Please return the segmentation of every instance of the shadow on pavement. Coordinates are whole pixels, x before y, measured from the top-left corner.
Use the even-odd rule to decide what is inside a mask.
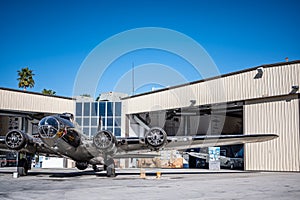
[[[70,171],[72,172],[64,171],[55,171],[54,169],[50,171],[48,170],[42,171],[44,170],[36,171],[29,171],[27,176],[47,176],[57,178],[76,177],[85,176],[89,176],[106,177],[106,171],[96,172],[93,171],[95,170],[75,171]],[[189,170],[181,171],[166,171],[162,169],[160,170],[156,170],[152,171],[152,170],[145,173],[146,176],[156,176],[157,171],[161,171],[161,174],[168,175],[183,175],[210,174],[214,174],[243,173],[247,173],[247,171],[236,171],[232,172],[224,171],[187,171]],[[117,171],[116,174],[118,176],[127,176],[140,175],[140,170],[138,169],[134,171]],[[15,171],[12,169],[8,170],[2,170],[1,169],[0,174],[11,174]],[[254,172],[249,172],[252,173]]]

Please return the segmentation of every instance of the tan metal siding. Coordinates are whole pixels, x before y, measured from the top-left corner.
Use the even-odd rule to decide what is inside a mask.
[[[274,133],[279,135],[279,138],[274,140],[262,143],[248,144],[245,145],[245,170],[259,170],[282,171],[300,171],[300,160],[299,115],[299,101],[297,95],[293,95],[291,99],[281,99],[277,98],[267,101],[249,101],[245,103],[244,110],[244,134],[259,133]]]
[[[69,112],[74,113],[75,109],[75,102],[74,100],[55,97],[39,95],[35,94],[18,92],[16,91],[2,90],[0,88],[0,110],[23,111],[33,112],[50,113],[56,113]]]
[[[294,85],[300,85],[300,64],[290,64],[286,65],[264,68],[262,78],[255,78],[258,70],[255,70],[233,75],[185,86],[174,88],[167,90],[135,97],[124,100],[127,104],[126,114],[144,112],[161,108],[168,109],[190,106],[190,100],[196,100],[196,105],[201,105],[219,103],[231,101],[239,101],[241,100],[268,97],[279,95],[284,95],[288,94],[292,91],[291,87]]]

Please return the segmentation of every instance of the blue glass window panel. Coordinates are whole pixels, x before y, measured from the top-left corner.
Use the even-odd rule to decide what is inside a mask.
[[[86,102],[88,103],[84,103],[84,116],[90,116],[90,102]]]
[[[89,128],[83,128],[83,133],[88,136],[89,134]]]
[[[93,127],[91,129],[91,136],[95,136],[97,133],[97,128]]]
[[[107,116],[113,116],[113,102],[107,102]]]
[[[100,102],[100,106],[99,104],[100,108],[100,112],[99,115],[104,117],[105,115],[106,106],[106,102]]]
[[[119,117],[115,118],[115,126],[121,126],[121,119],[122,118]]]
[[[114,131],[115,129],[114,134],[116,136],[121,136],[121,128],[115,128]]]
[[[76,117],[76,121],[80,127],[81,125],[82,127],[82,118]]]
[[[113,133],[113,128],[112,127],[109,127],[105,130],[111,131],[109,132]]]
[[[122,107],[120,106],[122,106],[121,102],[116,102],[115,105],[115,116],[121,116],[121,111]]]
[[[113,126],[113,118],[109,117],[111,118],[107,118],[107,126]]]
[[[98,119],[96,118],[91,118],[91,126],[98,126]]]
[[[97,102],[93,102],[91,106],[91,116],[98,116],[98,103]]]
[[[76,116],[81,116],[82,114],[82,103],[76,103]]]
[[[89,122],[89,118],[83,118],[83,126],[90,126]]]
[[[101,123],[102,127],[106,126],[105,122],[105,118],[103,118],[101,119],[102,123],[102,125]]]

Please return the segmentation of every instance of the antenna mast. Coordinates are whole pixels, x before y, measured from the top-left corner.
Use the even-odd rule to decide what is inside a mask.
[[[135,88],[134,81],[134,62],[132,62],[132,95],[134,95]]]

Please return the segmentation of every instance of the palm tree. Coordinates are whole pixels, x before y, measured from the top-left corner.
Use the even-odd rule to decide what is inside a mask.
[[[18,73],[19,78],[17,80],[19,81],[18,86],[19,88],[23,88],[24,90],[24,92],[27,88],[28,87],[33,88],[35,83],[34,79],[33,81],[33,76],[36,74],[33,74],[33,70],[31,70],[27,67],[23,68],[22,69],[17,71]]]
[[[56,92],[50,89],[49,90],[45,89],[43,89],[42,92],[42,94],[49,95],[55,95],[56,93]]]

